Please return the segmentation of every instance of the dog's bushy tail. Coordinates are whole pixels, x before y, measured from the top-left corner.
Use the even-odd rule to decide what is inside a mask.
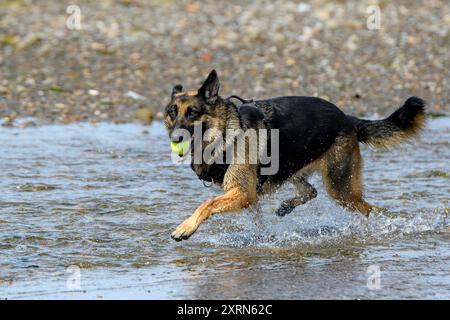
[[[387,149],[417,136],[425,125],[426,121],[425,112],[426,102],[418,97],[410,97],[405,102],[403,106],[398,109],[387,118],[373,121],[360,119],[353,117],[351,117],[355,122],[357,129],[357,137],[359,142],[365,143],[377,148],[383,148]]]

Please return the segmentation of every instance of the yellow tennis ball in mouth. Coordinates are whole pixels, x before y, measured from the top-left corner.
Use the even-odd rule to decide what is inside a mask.
[[[183,141],[183,142],[176,143],[178,142],[171,142],[170,144],[172,151],[181,157],[185,155],[189,151],[190,147],[190,141]]]

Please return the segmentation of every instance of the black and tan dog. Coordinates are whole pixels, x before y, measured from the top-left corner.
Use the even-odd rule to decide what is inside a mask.
[[[196,231],[200,224],[213,214],[237,211],[254,204],[259,196],[273,191],[287,180],[296,187],[296,195],[283,202],[276,214],[282,216],[291,212],[295,207],[312,199],[317,195],[316,189],[307,181],[309,175],[314,172],[321,172],[327,193],[340,204],[352,210],[356,210],[367,216],[374,207],[369,204],[363,199],[362,181],[362,162],[359,146],[359,141],[379,148],[388,148],[416,136],[425,125],[425,102],[417,97],[408,98],[402,107],[385,119],[373,121],[360,119],[345,114],[333,104],[320,98],[299,96],[288,96],[256,101],[251,105],[237,106],[229,100],[219,96],[219,82],[217,73],[213,70],[198,91],[183,91],[182,86],[178,85],[173,88],[171,100],[165,110],[165,124],[172,141],[179,141],[179,137],[173,135],[174,130],[182,128],[192,132],[194,123],[200,123],[204,129],[214,128],[224,132],[230,129],[242,128],[244,130],[251,128],[279,129],[279,168],[277,173],[272,175],[260,175],[261,165],[248,163],[240,164],[192,164],[193,169],[200,179],[219,183],[224,190],[224,194],[206,201],[172,233],[172,238],[179,240],[186,239]]]

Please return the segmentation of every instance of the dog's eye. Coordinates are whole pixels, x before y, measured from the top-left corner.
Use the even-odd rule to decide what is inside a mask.
[[[186,111],[185,116],[188,119],[194,119],[198,117],[200,113],[199,112],[199,111],[194,109],[190,107],[188,107]]]
[[[172,120],[176,118],[177,114],[177,105],[174,105],[170,106],[168,110],[168,114]]]

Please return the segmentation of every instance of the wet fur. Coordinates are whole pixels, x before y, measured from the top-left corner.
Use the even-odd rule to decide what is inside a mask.
[[[272,192],[289,180],[296,188],[296,195],[282,203],[276,214],[280,216],[290,213],[295,207],[316,197],[318,191],[306,181],[312,172],[319,172],[322,176],[327,193],[341,205],[369,216],[370,211],[375,208],[363,200],[362,175],[362,161],[358,142],[366,143],[374,147],[387,148],[416,136],[425,125],[424,101],[415,97],[409,98],[404,105],[386,119],[373,121],[360,119],[345,114],[333,104],[320,98],[291,96],[255,101],[254,105],[245,105],[239,108],[228,100],[222,99],[218,94],[219,84],[217,74],[213,71],[198,91],[183,92],[181,86],[175,86],[171,101],[166,109],[165,123],[170,136],[175,128],[192,129],[194,121],[201,121],[204,130],[214,128],[223,132],[229,129],[244,129],[255,128],[279,129],[279,171],[271,176],[260,175],[261,165],[241,164],[212,164],[193,164],[192,168],[199,178],[206,181],[213,181],[221,185],[225,194],[206,201],[171,234],[175,240],[186,239],[195,232],[199,225],[214,213],[238,211],[255,203],[258,197]],[[198,110],[198,114],[194,119],[185,114],[192,109]],[[176,116],[170,111],[173,106],[178,107]]]

